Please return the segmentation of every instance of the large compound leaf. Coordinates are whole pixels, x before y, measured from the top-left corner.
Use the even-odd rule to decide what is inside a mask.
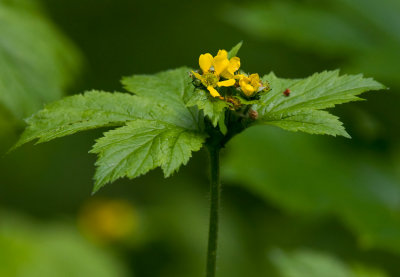
[[[56,100],[62,96],[63,91],[71,82],[75,76],[80,66],[80,56],[75,48],[43,15],[38,9],[34,8],[30,1],[9,1],[1,0],[0,5],[0,104],[10,111],[16,118],[21,119],[40,109],[44,103]]]
[[[192,130],[198,130],[201,126],[198,109],[192,108],[186,108],[185,98],[189,98],[193,90],[191,83],[187,84],[188,78],[188,68],[182,68],[175,70],[165,71],[153,76],[141,75],[125,78],[126,86],[131,90],[136,91],[137,95],[133,95],[125,93],[110,93],[99,91],[91,91],[81,95],[71,96],[50,104],[27,120],[28,125],[16,147],[35,139],[40,143],[81,131],[100,127],[124,125],[126,122],[137,119],[154,119]]]
[[[178,120],[174,123],[179,126],[191,129],[197,129],[200,121],[198,109],[192,108],[187,108],[186,103],[193,94],[194,88],[192,84],[192,80],[189,76],[190,69],[186,67],[161,72],[153,75],[136,75],[123,78],[122,82],[124,86],[128,91],[140,96],[150,99],[155,103],[159,103],[170,108]]]
[[[182,164],[186,164],[191,156],[191,151],[198,151],[201,147],[205,139],[205,135],[180,127],[160,121],[144,120],[136,120],[123,127],[107,132],[104,137],[98,139],[91,152],[98,154],[99,158],[96,164],[98,166],[95,178],[96,182],[94,190],[96,191],[109,182],[112,182],[119,178],[124,177],[134,178],[143,174],[159,166],[163,169],[166,178],[176,171]]]
[[[350,137],[344,128],[342,122],[339,121],[339,118],[325,111],[313,110],[301,110],[296,112],[281,114],[272,114],[268,116],[264,116],[262,122],[267,124],[276,126],[289,131],[300,131],[312,134],[325,134],[334,136],[339,135],[349,138]]]
[[[55,138],[94,128],[112,126],[125,126],[109,132],[97,142],[92,151],[99,155],[95,191],[106,184],[124,176],[132,178],[139,176],[160,165],[167,177],[188,161],[192,152],[200,149],[206,137],[202,132],[202,124],[199,111],[196,107],[190,108],[186,107],[186,100],[193,92],[193,88],[188,79],[188,69],[182,68],[159,73],[153,76],[140,75],[124,79],[129,90],[136,92],[136,96],[125,93],[110,93],[98,91],[93,91],[80,95],[71,96],[47,106],[27,120],[28,126],[16,147],[33,140],[38,139],[39,143],[51,140]]]
[[[22,135],[16,147],[38,138],[38,143],[44,142],[81,131],[106,126],[114,126],[123,125],[127,121],[139,118],[149,118],[160,113],[154,112],[163,110],[163,107],[158,106],[143,98],[124,93],[111,93],[99,91],[91,91],[84,94],[67,97],[54,103],[50,104],[27,120],[28,126]]]
[[[325,71],[321,73],[316,73],[309,77],[304,79],[291,80],[278,78],[272,73],[263,77],[264,80],[268,80],[271,84],[271,91],[262,97],[262,102],[266,105],[262,113],[272,113],[287,112],[306,109],[322,109],[334,107],[335,105],[353,101],[363,100],[356,96],[370,90],[375,90],[384,89],[383,85],[375,81],[371,78],[363,78],[362,74],[356,75],[345,75],[339,76],[339,70],[333,71]],[[291,89],[290,97],[285,97],[282,92],[286,89]]]
[[[307,78],[294,80],[277,78],[273,73],[266,75],[263,79],[271,83],[271,91],[261,97],[262,106],[257,107],[260,117],[259,123],[274,125],[290,131],[301,131],[313,134],[323,134],[348,136],[338,118],[325,112],[319,110],[327,108],[331,108],[338,104],[354,101],[363,100],[356,95],[371,90],[376,90],[383,89],[384,86],[370,78],[365,78],[361,75],[345,75],[339,76],[339,71],[326,71],[321,73],[317,73]],[[288,88],[290,91],[290,96],[285,96],[283,92]]]

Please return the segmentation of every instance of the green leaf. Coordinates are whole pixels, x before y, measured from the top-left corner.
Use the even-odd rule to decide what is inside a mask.
[[[400,237],[395,234],[400,234],[400,221],[398,216],[400,188],[399,178],[393,164],[387,164],[387,158],[371,152],[366,152],[355,146],[350,153],[348,145],[344,146],[339,144],[332,138],[321,139],[315,136],[309,136],[301,133],[291,134],[276,128],[265,128],[261,126],[255,126],[234,138],[227,144],[228,149],[223,161],[222,174],[225,181],[242,186],[272,205],[279,208],[293,216],[326,217],[335,217],[353,233],[362,249],[384,249],[400,254]]]
[[[261,97],[262,104],[257,107],[260,117],[259,123],[266,124],[272,124],[283,128],[287,130],[308,132],[314,134],[323,134],[348,136],[338,118],[331,115],[327,112],[317,111],[326,108],[331,108],[338,104],[354,101],[363,100],[356,95],[371,90],[376,90],[383,89],[384,86],[370,78],[365,78],[361,75],[345,75],[339,76],[339,71],[325,71],[321,73],[317,73],[307,78],[294,80],[277,78],[273,73],[264,76],[263,80],[269,81],[271,86],[271,91]],[[283,93],[286,89],[290,89],[290,95],[286,97]]]
[[[327,254],[309,250],[298,250],[290,253],[277,249],[270,252],[270,258],[280,273],[280,276],[285,277],[322,277],[320,276],[329,277],[386,277],[387,275],[383,272],[362,267],[353,269],[346,264],[332,256]]]
[[[334,57],[340,59],[341,67],[350,72],[364,72],[374,77],[399,85],[398,75],[399,69],[398,64],[392,62],[400,59],[400,20],[398,16],[400,12],[400,7],[397,0],[347,0],[331,1],[328,8],[322,5],[318,5],[319,0],[312,0],[304,3],[299,3],[295,1],[268,1],[268,3],[259,3],[239,5],[232,5],[225,9],[224,17],[228,22],[254,37],[285,44],[296,52],[301,51],[315,55],[324,56],[330,59]],[[304,61],[299,54],[300,60],[296,61],[290,59],[286,60],[292,64]]]
[[[243,5],[232,5],[225,10],[225,20],[229,23],[250,34],[255,37],[282,42],[291,47],[298,48],[303,48],[309,51],[315,51],[337,56],[338,51],[355,52],[370,47],[369,38],[358,26],[351,21],[345,20],[342,15],[335,12],[318,7],[315,3],[300,3],[289,1],[270,1],[263,3],[258,3]],[[361,5],[358,2],[358,7],[368,5]],[[370,13],[369,18],[375,16]]]
[[[81,56],[73,44],[57,30],[55,26],[42,14],[38,8],[34,8],[30,1],[0,1],[0,105],[4,106],[16,118],[21,119],[40,109],[45,103],[57,100],[62,96],[63,92],[71,83],[80,69]]]
[[[222,113],[222,114],[219,119],[218,125],[220,130],[223,135],[226,135],[228,131],[225,121],[225,113]]]
[[[99,247],[89,240],[79,232],[77,226],[73,223],[68,224],[55,223],[49,222],[38,223],[36,220],[22,216],[0,212],[1,219],[0,224],[0,276],[10,276],[49,277],[78,277],[85,276],[108,277],[119,277],[132,276],[124,264],[112,254],[108,251]]]
[[[400,11],[400,6],[398,0],[384,0],[377,2],[373,0],[341,0],[337,3],[342,6],[347,10],[351,10],[355,15],[360,17],[362,21],[363,20],[367,20],[375,25],[374,27],[379,28],[379,32],[385,35],[385,39],[387,39],[386,35],[389,34],[392,39],[396,40],[398,44],[400,41],[400,21],[398,16]]]
[[[71,96],[49,105],[27,120],[28,125],[20,140],[15,147],[36,139],[39,143],[85,130],[101,127],[116,126],[126,126],[107,133],[105,137],[100,139],[91,152],[99,154],[98,169],[96,176],[96,190],[105,184],[123,176],[134,178],[160,165],[167,177],[179,168],[180,164],[186,164],[192,152],[199,150],[205,139],[201,114],[196,107],[186,108],[186,99],[190,97],[193,92],[193,87],[188,76],[188,68],[183,68],[159,73],[153,76],[145,75],[134,76],[123,80],[127,88],[137,94],[135,95],[124,93],[110,93],[98,91],[92,91],[82,95]],[[123,141],[118,141],[122,137],[128,137]],[[119,163],[113,163],[117,159]]]
[[[237,56],[237,54],[242,46],[243,42],[244,41],[241,41],[233,47],[228,53],[228,59],[232,59],[230,58]]]
[[[245,98],[240,95],[235,95],[237,96],[232,96],[235,98],[239,100],[241,104],[250,105],[258,104],[260,105],[264,104],[259,102],[261,101],[257,100],[250,100]]]
[[[28,126],[22,135],[15,148],[33,140],[38,139],[38,143],[44,142],[81,131],[106,126],[117,126],[122,125],[127,121],[139,118],[152,118],[157,115],[156,110],[162,111],[165,107],[160,107],[143,98],[124,93],[110,93],[99,91],[91,91],[84,94],[67,97],[54,103],[50,104],[27,120]]]
[[[282,116],[277,117],[277,114],[265,115],[260,123],[264,124],[273,125],[292,132],[300,131],[312,134],[325,134],[334,136],[338,135],[346,137],[351,138],[349,134],[344,130],[343,123],[339,121],[339,118],[325,111],[313,110],[305,110],[291,113],[286,113]]]
[[[136,75],[129,77],[122,78],[122,83],[128,91],[152,100],[155,103],[159,103],[169,108],[169,113],[165,113],[165,116],[173,119],[168,121],[173,121],[176,125],[190,129],[200,129],[199,122],[201,122],[199,112],[197,109],[190,109],[185,105],[194,92],[194,87],[192,83],[192,79],[189,76],[190,69],[186,67],[176,69],[166,71],[153,75]]]
[[[94,191],[96,191],[109,182],[112,182],[122,177],[134,178],[160,166],[167,178],[173,173],[183,164],[187,163],[193,151],[198,151],[207,137],[203,134],[180,127],[160,121],[144,120],[135,120],[120,128],[107,132],[104,137],[98,139],[92,150],[89,152],[98,154],[97,169],[95,176],[96,181]]]
[[[193,94],[186,104],[188,107],[192,107],[196,106],[205,113],[203,114],[208,117],[211,121],[214,127],[219,123],[221,117],[223,116],[226,109],[229,105],[227,102],[220,99],[211,97],[209,93],[203,90],[196,89]]]

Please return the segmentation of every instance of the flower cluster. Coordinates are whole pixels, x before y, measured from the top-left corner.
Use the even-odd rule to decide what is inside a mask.
[[[199,82],[199,85],[204,86],[210,93],[213,97],[217,97],[221,99],[225,99],[221,92],[221,87],[234,88],[229,96],[238,94],[247,98],[255,97],[259,92],[265,92],[269,90],[269,86],[268,82],[263,82],[260,78],[258,74],[253,74],[249,75],[239,71],[240,65],[240,58],[236,57],[228,58],[228,52],[225,50],[219,50],[216,56],[213,57],[210,53],[200,55],[199,62],[200,70],[196,72],[192,71],[192,75],[193,79]]]

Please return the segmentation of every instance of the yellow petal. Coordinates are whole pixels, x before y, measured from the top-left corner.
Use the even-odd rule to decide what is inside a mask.
[[[228,52],[225,50],[219,50],[216,57],[224,58],[227,59],[228,57]]]
[[[234,75],[227,70],[224,71],[219,75],[226,79],[233,79],[234,77]]]
[[[199,63],[201,70],[205,73],[209,71],[211,67],[213,62],[213,58],[211,54],[209,53],[204,54],[200,55],[199,59]]]
[[[234,75],[234,78],[238,80],[239,80],[245,77],[245,75],[241,74],[236,74],[238,75]]]
[[[255,74],[252,74],[248,77],[251,79],[255,79],[256,81],[260,81],[260,78],[258,73],[253,73]]]
[[[247,92],[252,93],[254,92],[254,87],[250,86],[252,85],[247,85],[245,86],[244,87],[244,88]]]
[[[254,88],[256,90],[260,89],[259,88],[262,84],[260,80],[260,78],[258,74],[256,73],[257,74],[251,74],[250,77],[249,75],[250,83]]]
[[[249,84],[250,81],[248,77],[242,75],[242,77],[239,81],[239,85],[242,87],[243,87]]]
[[[241,88],[245,95],[248,96],[252,96],[255,90],[252,86],[247,84],[247,85],[242,86]]]
[[[198,79],[201,80],[202,78],[202,77],[199,73],[192,71],[193,75]]]
[[[214,57],[213,62],[215,72],[218,76],[227,69],[229,65],[229,61],[227,57],[228,55],[227,51],[225,50],[219,50],[218,54]]]
[[[221,97],[221,96],[216,89],[211,86],[207,87],[207,88],[212,96],[215,97]]]
[[[236,57],[234,57],[230,59],[230,63],[228,67],[228,71],[232,74],[234,74],[240,67],[240,58]]]
[[[228,87],[232,86],[237,82],[233,79],[228,79],[230,80],[221,81],[216,84],[220,87],[222,86],[224,87]]]
[[[226,70],[229,65],[229,63],[228,59],[220,57],[215,57],[214,60],[214,68],[215,72],[218,76],[223,72]]]

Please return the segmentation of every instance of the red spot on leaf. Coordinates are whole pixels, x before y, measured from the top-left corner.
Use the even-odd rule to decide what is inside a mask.
[[[284,96],[288,97],[290,95],[291,91],[290,89],[287,89],[283,92]]]

